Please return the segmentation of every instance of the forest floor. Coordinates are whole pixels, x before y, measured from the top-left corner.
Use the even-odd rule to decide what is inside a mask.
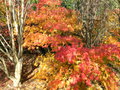
[[[0,90],[47,90],[46,87],[47,82],[44,80],[39,81],[34,79],[32,79],[32,77],[34,73],[34,72],[37,67],[35,67],[33,66],[35,59],[37,55],[31,54],[25,54],[24,58],[25,60],[24,64],[23,65],[23,71],[24,69],[22,79],[22,83],[21,87],[15,88],[12,86],[12,81],[8,79],[3,71],[0,71]],[[13,71],[12,69],[11,71]]]
[[[15,88],[12,86],[12,81],[10,80],[8,80],[4,82],[0,82],[0,90],[47,90],[46,87],[46,81],[41,81],[33,80],[29,80],[23,83],[21,87]]]

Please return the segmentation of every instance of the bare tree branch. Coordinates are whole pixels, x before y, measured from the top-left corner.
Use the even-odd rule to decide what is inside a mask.
[[[12,56],[8,53],[7,53],[1,48],[0,47],[0,51],[6,55],[12,62],[13,60]]]
[[[12,49],[10,45],[3,36],[4,35],[0,34],[0,38],[1,36],[3,40],[9,48],[10,49]]]
[[[0,58],[1,62],[2,61],[4,67],[3,71],[5,72],[8,77],[9,77],[9,74],[6,63],[5,64],[5,59],[1,57]]]

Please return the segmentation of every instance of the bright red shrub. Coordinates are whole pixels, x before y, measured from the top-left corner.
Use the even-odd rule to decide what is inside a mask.
[[[91,49],[86,48],[82,47],[78,47],[73,45],[74,46],[65,46],[60,48],[55,55],[55,58],[60,61],[64,63],[66,62],[76,67],[76,66],[79,68],[74,68],[73,74],[71,76],[72,79],[71,84],[72,86],[75,85],[79,83],[83,83],[87,86],[92,86],[93,82],[98,82],[102,80],[104,76],[104,74],[102,70],[102,68],[103,68],[107,69],[106,74],[108,75],[112,75],[114,80],[114,86],[115,84],[117,88],[117,85],[116,74],[111,70],[110,69],[107,65],[109,62],[113,62],[113,61],[115,62],[119,60],[120,62],[120,48],[115,45],[102,45],[98,47],[95,47]],[[110,79],[110,77],[106,77],[108,79]],[[108,88],[108,86],[105,87]],[[109,83],[111,83],[110,81]]]

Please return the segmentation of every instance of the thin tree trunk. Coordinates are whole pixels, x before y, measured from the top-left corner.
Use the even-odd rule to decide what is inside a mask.
[[[22,68],[22,64],[23,64],[21,60],[18,60],[18,61],[15,67],[15,79],[13,81],[13,86],[16,87],[20,86],[21,84],[21,76]]]

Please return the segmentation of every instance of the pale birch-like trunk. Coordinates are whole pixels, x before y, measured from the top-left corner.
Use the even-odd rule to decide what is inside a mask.
[[[16,87],[20,85],[21,84],[20,79],[21,81],[21,77],[22,65],[22,61],[18,61],[15,67],[15,77],[13,81],[13,86]]]
[[[14,75],[10,75],[10,73],[6,64],[6,61],[4,57],[0,57],[0,69],[1,69],[6,73],[7,77],[13,81],[13,85],[14,87],[18,87],[21,83],[21,77],[23,61],[23,46],[22,48],[23,40],[23,35],[24,23],[26,14],[26,10],[29,5],[29,0],[26,3],[25,1],[27,0],[3,0],[4,3],[6,8],[6,18],[7,22],[6,22],[8,27],[10,38],[10,40],[11,44],[9,44],[3,36],[3,35],[0,34],[0,43],[2,44],[3,48],[0,47],[0,51],[7,56],[8,60],[9,60],[14,63],[15,70],[14,71]],[[16,44],[19,47],[17,48],[16,49]],[[16,41],[15,39],[16,36]]]

